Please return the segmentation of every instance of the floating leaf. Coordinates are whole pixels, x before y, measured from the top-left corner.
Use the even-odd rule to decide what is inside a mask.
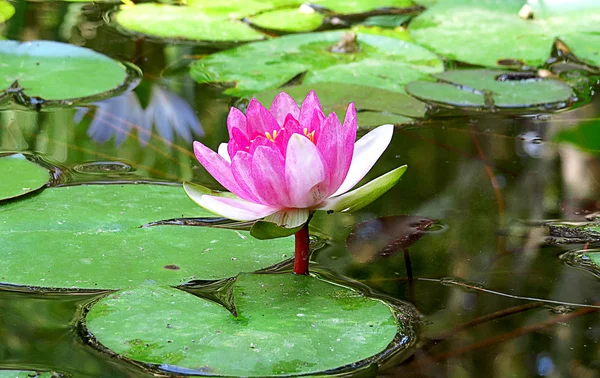
[[[4,0],[0,0],[0,24],[6,21],[11,18],[14,14],[15,13],[15,9],[13,5],[8,2]]]
[[[14,41],[0,41],[0,59],[2,70],[0,78],[0,99],[5,95],[14,95],[18,100],[23,93],[26,97],[35,97],[40,99],[24,100],[28,105],[39,104],[41,100],[48,102],[70,102],[112,91],[126,84],[128,76],[124,65],[92,50],[68,44],[49,41],[18,42]]]
[[[600,249],[586,249],[584,250],[570,251],[565,253],[560,256],[560,259],[569,265],[577,268],[585,270],[593,274],[600,279]]]
[[[432,75],[432,76],[442,81],[436,83],[421,81],[412,82],[406,86],[407,92],[421,100],[456,107],[483,108],[489,109],[498,108],[529,108],[537,106],[552,107],[564,107],[571,98],[572,92],[569,86],[561,81],[552,79],[543,79],[534,74],[494,70],[473,70],[463,70],[449,71]]]
[[[299,8],[292,8],[290,9],[279,9],[263,13],[250,17],[249,20],[255,26],[265,29],[288,32],[305,32],[312,31],[320,27],[323,22],[324,18],[323,14],[315,12],[306,12]]]
[[[346,240],[348,249],[358,261],[364,263],[374,260],[379,257],[384,257],[391,256],[397,253],[415,243],[422,237],[428,228],[432,226],[434,221],[428,218],[416,216],[388,216],[362,222],[356,225]]]
[[[139,228],[149,222],[182,217],[208,217],[212,216],[189,200],[181,187],[158,185],[93,185],[50,188],[33,198],[0,206],[0,237],[3,241],[0,256],[0,280],[6,283],[31,286],[94,289],[112,289],[128,287],[150,280],[166,285],[177,285],[193,279],[218,279],[234,276],[240,272],[262,269],[280,262],[293,254],[293,240],[289,238],[263,242],[254,239],[246,232],[215,228],[162,225]]]
[[[44,186],[49,181],[49,171],[41,166],[29,161],[21,154],[0,157],[0,201],[3,200],[17,197],[37,190]]]
[[[313,277],[288,274],[268,275],[244,275],[239,276],[229,288],[233,296],[233,307],[226,309],[220,304],[196,297],[180,290],[149,285],[109,295],[94,305],[87,314],[87,327],[99,343],[120,355],[137,361],[160,365],[164,369],[192,369],[189,373],[229,376],[246,376],[301,375],[319,372],[354,364],[354,369],[376,362],[381,357],[380,353],[389,348],[406,348],[410,343],[406,324],[398,324],[390,308],[380,301],[368,298],[355,290],[325,282]],[[397,333],[408,340],[401,344],[393,343]],[[236,317],[230,311],[238,312]]]
[[[346,83],[367,85],[402,92],[403,84],[427,74],[443,71],[443,65],[440,59],[430,52],[414,44],[393,38],[366,34],[358,34],[356,42],[360,51],[353,53],[341,53],[331,52],[327,49],[338,44],[344,35],[341,31],[326,32],[284,36],[273,40],[249,44],[207,56],[192,65],[191,75],[199,82],[235,83],[235,87],[226,89],[225,93],[234,96],[247,96],[271,88],[275,88],[283,85],[299,74],[307,72],[304,82],[312,84],[325,81],[334,81]],[[332,79],[329,75],[335,70],[339,70],[345,74],[334,74]]]
[[[587,64],[593,66],[600,67],[600,34],[584,33],[579,33],[575,34],[571,34],[559,37],[561,40],[578,59]]]
[[[228,12],[208,14],[200,8],[189,6],[176,6],[167,4],[145,3],[122,9],[116,14],[116,21],[125,28],[135,32],[163,38],[174,39],[212,41],[235,41],[240,42],[264,39],[264,35],[240,20],[228,19]]]
[[[255,96],[257,100],[266,105],[270,104],[278,93],[284,91],[291,96],[300,104],[309,92],[314,89],[318,96],[325,113],[335,112],[342,120],[350,102],[354,102],[358,111],[357,118],[359,127],[372,127],[388,123],[397,124],[411,122],[415,118],[421,118],[425,116],[426,108],[425,104],[408,95],[362,85],[335,83],[318,83],[313,85],[305,84],[268,90],[260,93]]]
[[[544,13],[541,8],[547,8],[551,4],[561,3],[556,1],[539,1],[540,7],[534,7],[529,19],[523,19],[518,15],[523,4],[523,0],[513,0],[495,1],[491,0],[473,1],[461,1],[441,1],[411,21],[409,29],[416,42],[450,59],[485,66],[524,65],[537,67],[543,65],[549,57],[556,38],[581,38],[582,33],[600,33],[600,4],[596,1],[592,7],[590,0],[575,0],[563,3],[561,11],[553,10]],[[581,41],[585,46],[594,47],[597,37]]]

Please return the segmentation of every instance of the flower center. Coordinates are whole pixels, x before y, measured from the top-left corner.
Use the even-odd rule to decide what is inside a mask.
[[[304,128],[303,131],[305,136],[314,144],[315,143],[314,139],[315,133],[314,129],[313,131],[309,133],[307,128]]]
[[[278,135],[279,135],[278,130],[273,130],[272,135],[270,134],[272,133],[266,132],[265,135],[266,137],[269,141],[274,142]]]

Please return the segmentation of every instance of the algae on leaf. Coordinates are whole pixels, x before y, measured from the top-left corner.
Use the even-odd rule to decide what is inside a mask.
[[[236,85],[224,91],[231,96],[248,96],[267,89],[280,87],[298,75],[307,73],[303,83],[336,82],[365,85],[402,92],[405,83],[418,78],[425,78],[430,73],[443,72],[443,63],[436,55],[417,45],[393,38],[366,34],[357,34],[358,51],[345,53],[328,51],[345,35],[342,31],[311,33],[285,36],[267,41],[253,43],[210,55],[193,63],[191,71],[192,78],[201,83],[227,83]],[[335,70],[340,70],[344,74],[337,74]]]
[[[410,323],[398,323],[390,307],[380,301],[366,297],[356,290],[326,282],[314,277],[288,274],[241,274],[227,288],[234,302],[228,301],[227,308],[220,303],[202,299],[180,290],[149,284],[110,295],[102,299],[90,309],[86,320],[87,328],[100,344],[118,354],[135,361],[155,364],[165,369],[192,369],[194,373],[228,376],[271,376],[311,374],[343,367],[354,369],[379,361],[384,351],[391,352],[409,348],[414,341]]]
[[[181,186],[149,185],[123,185],[113,184],[49,188],[33,198],[0,205],[0,236],[2,243],[0,254],[0,281],[7,284],[57,288],[92,289],[114,289],[131,287],[150,280],[165,285],[177,285],[196,279],[209,280],[230,277],[242,272],[248,272],[266,268],[293,256],[293,240],[288,238],[262,242],[251,237],[247,232],[208,227],[165,225],[142,227],[150,222],[183,217],[197,217],[206,218],[214,216],[196,206],[185,194]]]

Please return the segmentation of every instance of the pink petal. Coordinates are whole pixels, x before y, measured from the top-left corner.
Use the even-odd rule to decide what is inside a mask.
[[[301,106],[299,118],[300,125],[305,128],[309,128],[309,131],[316,130],[314,127],[316,123],[325,119],[322,108],[314,90],[311,90],[307,96],[304,100]],[[314,113],[317,112],[316,119]]]
[[[258,135],[264,136],[267,132],[272,135],[274,130],[278,130],[281,128],[277,121],[265,107],[253,97],[250,102],[247,109],[246,116],[248,131],[248,138],[253,139]]]
[[[230,130],[230,139],[227,146],[228,153],[230,157],[235,155],[238,151],[249,152],[250,142],[245,134],[239,128],[235,127]]]
[[[285,171],[285,162],[283,157],[277,149],[270,148],[266,146],[259,146],[256,150],[253,156],[252,169],[252,173],[257,192],[264,198],[264,203],[280,207],[291,207],[291,203],[287,191]]]
[[[292,207],[297,208],[308,208],[320,203],[325,197],[327,190],[325,170],[320,156],[316,147],[309,139],[302,135],[298,134],[293,134],[288,142],[285,163],[285,174],[288,193]]]
[[[356,142],[354,146],[354,150],[349,170],[344,180],[340,186],[332,196],[337,196],[346,192],[352,188],[365,176],[382,154],[389,144],[393,135],[394,126],[390,124],[386,124],[378,127],[371,131]]]
[[[328,185],[330,191],[327,196],[331,195],[339,188],[347,174],[349,169],[354,148],[354,144],[356,136],[356,129],[355,110],[353,104],[349,104],[345,121],[343,127],[335,113],[331,113],[323,125],[322,130],[316,145],[323,159],[324,166],[329,178]]]
[[[224,158],[201,143],[196,141],[193,144],[195,155],[198,160],[207,171],[222,185],[231,192],[244,199],[248,199],[251,198],[246,192],[242,190],[235,180],[231,171],[230,163],[225,160]]]
[[[300,111],[298,106],[294,99],[285,92],[281,92],[274,99],[270,108],[270,112],[275,118],[280,126],[283,126],[286,118],[290,113],[295,119],[298,119]]]
[[[264,204],[262,197],[257,191],[252,174],[252,155],[243,151],[238,151],[234,157],[231,164],[231,169],[233,176],[240,188],[248,194],[248,200],[260,204]]]
[[[280,209],[253,203],[240,199],[224,197],[219,197],[208,195],[204,195],[198,200],[198,204],[208,210],[220,216],[231,219],[241,221],[247,221],[259,219],[274,213]]]
[[[238,109],[234,107],[231,107],[227,120],[227,124],[230,137],[231,138],[235,137],[233,136],[232,129],[236,128],[244,134],[248,139],[248,132],[247,127],[246,116]]]
[[[303,128],[296,119],[292,115],[288,115],[285,120],[283,128],[280,135],[278,135],[274,142],[277,147],[280,151],[284,158],[287,151],[287,147],[290,137],[294,134],[303,134]]]

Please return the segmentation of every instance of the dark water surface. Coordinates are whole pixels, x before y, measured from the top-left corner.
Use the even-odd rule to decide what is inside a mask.
[[[591,244],[551,245],[541,222],[552,219],[584,220],[585,215],[600,210],[600,145],[590,150],[554,141],[559,132],[591,121],[600,124],[600,102],[597,97],[584,106],[550,115],[453,115],[417,124],[397,126],[391,145],[366,179],[371,179],[405,163],[410,167],[397,186],[370,206],[353,215],[337,214],[314,219],[314,227],[333,240],[312,257],[323,267],[366,284],[375,291],[413,303],[423,316],[419,347],[410,359],[380,375],[415,377],[600,377],[600,306],[600,280],[588,272],[568,265],[558,257],[565,252],[600,246]],[[56,109],[39,112],[21,111],[0,111],[0,152],[26,152],[55,171],[55,185],[89,182],[193,180],[218,189],[216,182],[196,162],[191,151],[191,140],[201,140],[214,149],[228,138],[225,122],[231,99],[220,94],[222,88],[196,84],[182,71],[187,62],[179,57],[207,53],[187,45],[168,45],[127,37],[103,23],[99,5],[18,2],[16,15],[4,28],[3,36],[16,40],[51,39],[83,45],[120,60],[135,62],[144,72],[143,82],[134,92],[86,109]],[[84,305],[98,294],[43,294],[8,288],[0,292],[0,368],[54,370],[80,377],[150,377],[154,374],[98,351],[87,344],[77,321]],[[153,129],[142,130],[133,115],[136,106],[162,114],[171,111],[178,116],[173,123],[156,116]],[[59,22],[62,18],[74,20],[69,24]]]

